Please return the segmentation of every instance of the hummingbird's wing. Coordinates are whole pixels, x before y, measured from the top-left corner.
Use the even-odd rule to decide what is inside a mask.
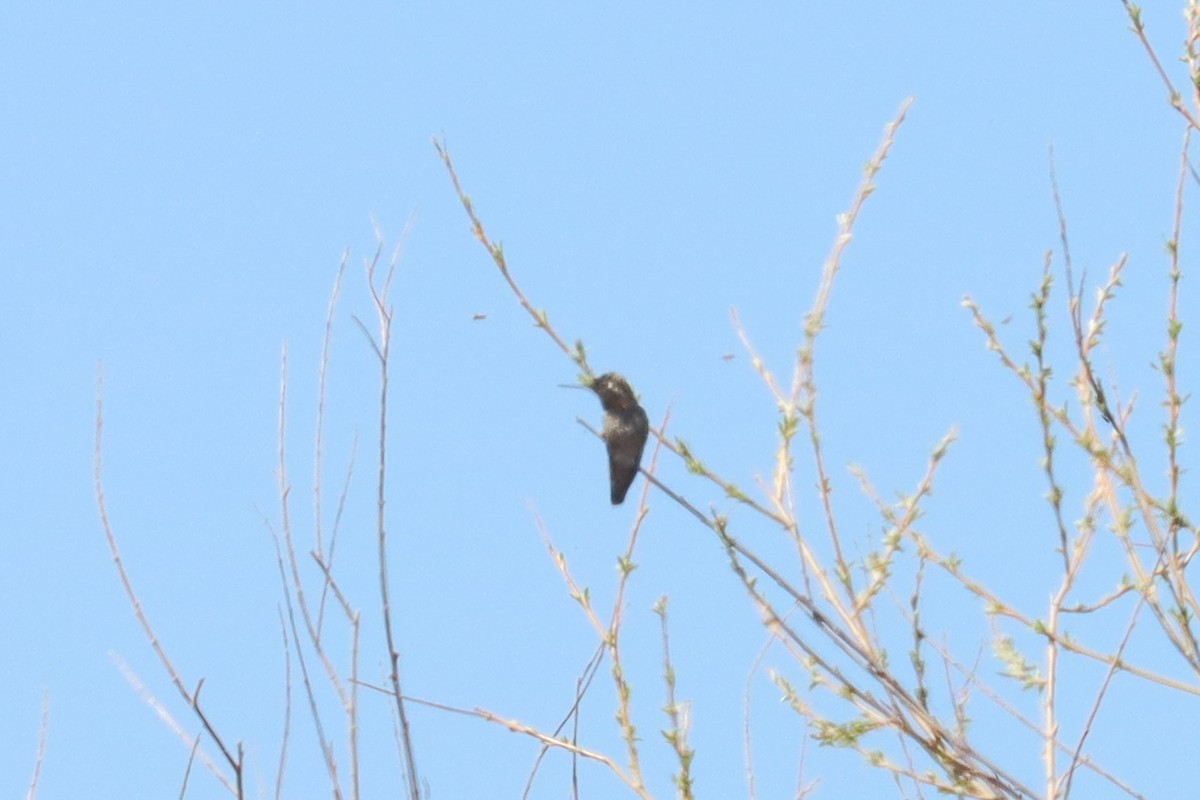
[[[638,464],[630,460],[627,455],[621,452],[610,443],[608,449],[610,473],[610,496],[612,505],[618,505],[622,503],[638,471]]]
[[[637,473],[648,434],[648,420],[643,410],[636,406],[633,413],[627,415],[615,429],[606,431],[605,437],[610,469],[610,498],[613,505],[618,505],[622,503]]]

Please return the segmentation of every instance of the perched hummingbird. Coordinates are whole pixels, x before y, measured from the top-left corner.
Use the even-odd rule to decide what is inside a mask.
[[[602,436],[606,444],[609,462],[611,501],[614,506],[622,503],[638,471],[649,429],[649,422],[646,413],[638,403],[628,382],[619,374],[611,372],[598,376],[589,387],[598,395],[605,413],[603,423]]]

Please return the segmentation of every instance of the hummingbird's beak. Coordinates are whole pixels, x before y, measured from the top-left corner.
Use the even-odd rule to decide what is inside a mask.
[[[593,385],[596,381],[593,377],[586,375],[581,375],[578,383],[572,384],[558,384],[557,386],[560,388],[576,389],[593,390]]]

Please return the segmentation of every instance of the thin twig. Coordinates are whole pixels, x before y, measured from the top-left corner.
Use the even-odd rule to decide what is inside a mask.
[[[26,796],[27,800],[36,800],[41,770],[47,748],[49,717],[49,696],[48,692],[43,695],[41,719],[39,729],[38,744],[33,772]]]
[[[1168,102],[1187,122],[1191,128],[1200,131],[1200,124],[1190,110],[1183,104],[1180,93],[1175,87],[1146,35],[1144,24],[1141,18],[1141,9],[1128,0],[1121,0],[1131,20],[1131,27],[1146,51],[1155,69],[1168,92]]]
[[[179,800],[184,800],[186,793],[190,776],[200,743],[201,737],[198,733],[194,740],[189,755],[181,785],[179,796]]]
[[[443,141],[434,138],[433,143],[448,173],[455,191],[469,218],[473,235],[488,252],[521,306],[534,320],[536,327],[543,329],[558,348],[575,362],[585,376],[592,377],[593,373],[587,362],[585,351],[581,342],[577,342],[574,347],[570,347],[550,323],[546,312],[535,309],[509,271],[502,245],[490,239],[476,214],[471,200],[463,190],[449,153]]]
[[[291,641],[288,635],[287,626],[282,609],[278,609],[284,658],[284,675],[285,703],[277,771],[275,785],[275,800],[281,800],[285,779],[288,747],[290,739],[292,704]]]
[[[377,280],[376,271],[379,261],[379,252],[367,265],[368,286],[374,303],[379,329],[379,339],[376,348],[380,372],[380,399],[378,429],[378,476],[376,484],[376,521],[381,605],[389,662],[389,679],[392,684],[400,728],[400,738],[406,769],[405,773],[410,800],[420,800],[420,780],[417,771],[410,726],[402,692],[399,663],[400,657],[395,635],[389,586],[389,574],[387,558],[386,494],[387,480],[387,439],[391,329],[393,313],[389,298],[390,285],[395,273],[401,250],[396,248],[381,285]],[[383,237],[377,232],[377,237],[382,248]]]
[[[318,371],[317,406],[315,424],[312,498],[313,504],[314,546],[317,552],[325,554],[323,533],[323,513],[322,506],[323,496],[324,430],[328,375],[334,318],[343,278],[350,254],[348,248],[342,255],[328,302],[321,356]],[[327,586],[318,603],[317,624],[318,636],[323,624]],[[332,563],[332,551],[328,560]]]
[[[98,365],[97,381],[94,462],[94,489],[101,523],[115,567],[131,607],[151,646],[176,689],[196,714],[224,756],[234,774],[234,782],[237,787],[237,799],[241,800],[242,761],[232,753],[207,719],[199,705],[198,698],[185,687],[179,674],[168,657],[146,615],[126,570],[108,516],[104,490],[102,464],[103,442],[103,371]]]

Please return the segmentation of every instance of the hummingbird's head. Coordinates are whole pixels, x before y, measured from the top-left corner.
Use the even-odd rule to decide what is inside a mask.
[[[609,372],[596,377],[590,387],[599,397],[605,411],[619,411],[635,407],[637,403],[633,390],[625,379],[619,373]]]

